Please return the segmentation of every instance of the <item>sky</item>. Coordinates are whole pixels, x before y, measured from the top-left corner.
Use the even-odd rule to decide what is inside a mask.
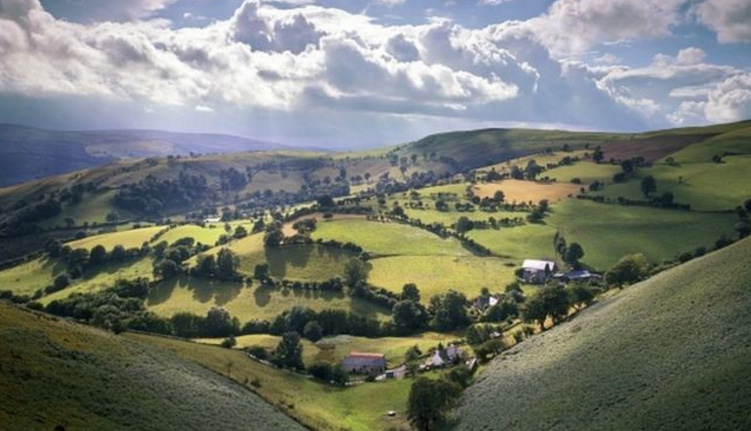
[[[638,131],[736,121],[751,118],[751,0],[106,0],[0,0],[0,122],[55,129],[103,129],[138,128],[235,134],[287,144],[337,149],[358,148],[407,142],[435,132],[492,127],[525,127],[581,130]]]

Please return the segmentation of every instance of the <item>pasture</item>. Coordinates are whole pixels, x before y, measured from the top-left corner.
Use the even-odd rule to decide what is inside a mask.
[[[582,262],[599,270],[606,270],[624,255],[637,252],[643,253],[654,263],[658,263],[665,259],[671,259],[681,252],[690,251],[700,246],[711,246],[723,234],[732,236],[736,217],[734,214],[720,213],[701,213],[643,207],[598,204],[590,201],[578,200],[568,200],[554,206],[547,222],[554,227],[570,242],[580,242],[585,252]],[[552,236],[547,245],[552,249]]]
[[[454,238],[443,239],[438,236],[424,230],[407,225],[394,222],[381,222],[351,219],[319,223],[317,229],[310,235],[315,239],[328,240],[332,239],[342,242],[351,242],[360,246],[365,250],[379,256],[407,255],[420,256],[434,256],[438,255],[465,256],[471,254]]]
[[[578,187],[585,187],[595,181],[608,183],[612,182],[613,175],[622,171],[620,165],[613,165],[604,163],[598,164],[591,162],[580,162],[573,165],[563,166],[546,171],[541,175],[560,182],[570,182],[576,178],[580,179],[582,184]]]
[[[372,268],[369,278],[369,283],[399,293],[405,283],[415,283],[421,291],[421,302],[427,304],[432,296],[446,293],[450,289],[464,293],[469,299],[479,296],[482,288],[487,287],[493,292],[503,292],[506,285],[514,281],[514,265],[506,260],[497,258],[468,256],[461,257],[451,256],[395,256],[374,259],[370,261]]]
[[[559,183],[543,183],[510,179],[494,183],[484,183],[473,186],[473,190],[476,195],[482,198],[492,198],[497,191],[503,191],[505,198],[505,202],[514,203],[532,202],[536,203],[541,200],[545,199],[552,203],[559,201],[573,195],[578,194],[581,186],[573,184]]]
[[[152,226],[142,228],[96,235],[73,241],[67,243],[72,249],[81,248],[85,248],[89,250],[98,245],[103,245],[109,252],[117,245],[121,245],[127,248],[140,248],[144,242],[148,243],[155,234],[166,228],[163,226]]]
[[[295,306],[303,306],[318,311],[325,309],[337,309],[349,311],[368,317],[384,320],[389,319],[388,312],[366,301],[350,297],[343,293],[293,290],[294,289],[278,289],[257,285],[249,286],[233,282],[225,282],[196,278],[182,277],[160,283],[150,294],[146,302],[147,308],[159,315],[170,317],[179,312],[190,312],[204,316],[208,310],[215,306],[224,308],[243,323],[255,319],[271,319]]]

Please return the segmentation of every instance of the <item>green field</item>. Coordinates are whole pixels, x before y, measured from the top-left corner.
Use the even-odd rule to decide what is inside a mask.
[[[260,386],[255,390],[265,399],[271,403],[279,406],[288,414],[315,429],[323,431],[339,431],[343,430],[362,431],[409,431],[405,417],[406,400],[412,380],[408,379],[378,383],[361,384],[344,389],[324,385],[300,375],[280,370],[252,361],[240,351],[150,336],[129,334],[126,337],[174,351],[181,358],[193,361],[225,375],[231,362],[230,377],[239,382],[251,382],[257,379]],[[388,417],[387,413],[393,410],[398,414],[394,417]]]
[[[35,313],[0,303],[0,379],[0,422],[3,430],[16,431],[63,429],[116,431],[133,429],[166,430],[203,430],[208,429],[243,430],[252,422],[254,430],[304,430],[299,425],[243,387],[197,364],[129,337],[118,336],[104,331]]]
[[[553,240],[556,228],[549,224],[527,224],[519,227],[481,230],[473,230],[468,232],[467,236],[491,250],[495,254],[512,259],[520,264],[522,260],[527,258],[548,259],[555,259],[555,253],[553,247]]]
[[[424,256],[433,255],[465,256],[471,254],[463,248],[460,242],[453,238],[443,239],[427,231],[414,227],[393,222],[385,223],[356,219],[345,219],[319,223],[317,229],[312,233],[312,238],[327,240],[334,239],[341,242],[351,242],[360,246],[365,250],[376,255],[384,256],[403,255],[420,255]]]
[[[594,194],[605,196],[614,199],[621,197],[639,200],[646,199],[640,189],[640,179],[650,174],[656,178],[658,196],[665,192],[670,192],[674,194],[675,202],[690,204],[693,209],[705,211],[728,210],[735,208],[751,197],[751,188],[747,185],[751,183],[751,155],[726,156],[721,164],[708,162],[700,163],[688,163],[677,166],[657,165],[651,168],[642,168],[637,171],[637,177],[625,183],[608,185],[604,190]]]
[[[58,226],[66,226],[65,218],[72,218],[76,226],[80,226],[86,223],[93,225],[107,223],[106,218],[109,213],[114,211],[118,213],[120,219],[124,220],[133,216],[130,212],[120,209],[115,208],[112,203],[112,199],[116,193],[116,190],[105,191],[85,194],[83,202],[74,205],[68,204],[64,204],[62,213],[55,217],[44,221],[42,224],[47,227]]]
[[[294,306],[305,306],[317,311],[325,309],[340,309],[354,312],[364,316],[385,320],[389,317],[386,311],[363,300],[351,298],[343,293],[308,291],[300,291],[289,289],[276,289],[259,286],[257,282],[252,286],[245,286],[239,283],[214,281],[204,279],[183,277],[163,282],[153,289],[146,303],[148,308],[159,315],[170,317],[178,312],[190,312],[203,315],[211,308],[215,306],[223,307],[243,323],[255,319],[271,319]]]
[[[583,188],[595,181],[610,183],[615,174],[622,171],[621,166],[602,163],[598,164],[591,162],[580,162],[573,165],[563,166],[544,172],[542,175],[561,182],[569,182],[576,178],[580,178]]]
[[[224,228],[224,224],[220,224],[204,227],[193,225],[186,225],[173,228],[159,238],[157,242],[166,241],[169,245],[180,239],[186,237],[191,237],[195,239],[196,243],[212,246],[216,243],[220,236],[227,233]]]
[[[664,272],[586,310],[574,320],[521,343],[493,362],[474,385],[466,391],[456,414],[458,421],[457,430],[498,429],[510,430],[533,429],[585,430],[680,429],[738,430],[751,428],[751,418],[748,414],[748,400],[751,396],[751,372],[748,359],[751,354],[751,315],[747,312],[751,304],[751,267],[747,264],[751,251],[751,240],[746,240],[720,251]]]
[[[0,272],[0,290],[11,290],[15,293],[21,295],[27,294],[31,295],[38,289],[42,288],[53,283],[55,277],[65,272],[65,267],[59,264],[56,259],[38,258],[4,270]]]
[[[72,249],[81,248],[85,248],[90,250],[97,245],[103,245],[109,252],[117,245],[121,245],[126,248],[140,248],[144,242],[149,242],[154,235],[164,228],[163,226],[154,226],[149,227],[109,233],[101,235],[97,235],[74,241],[67,243]]]
[[[507,260],[490,257],[421,256],[396,256],[375,259],[371,260],[372,268],[369,278],[369,283],[396,292],[401,292],[403,285],[407,283],[415,283],[421,291],[421,301],[427,304],[432,296],[443,294],[451,289],[464,293],[469,299],[479,296],[482,288],[487,287],[493,292],[503,292],[506,285],[514,280],[514,267]]]
[[[702,163],[711,162],[713,156],[717,154],[729,153],[742,154],[751,154],[751,123],[747,122],[735,123],[719,126],[719,132],[726,132],[721,135],[687,147],[676,153],[671,155],[678,163]]]

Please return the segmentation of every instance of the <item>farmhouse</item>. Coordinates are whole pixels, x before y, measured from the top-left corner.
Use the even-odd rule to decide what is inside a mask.
[[[370,353],[364,353],[352,352],[342,360],[342,368],[347,372],[359,374],[382,374],[386,369],[386,360],[384,354]]]
[[[439,348],[430,359],[428,363],[431,367],[441,367],[453,365],[459,358],[459,349],[452,344],[448,348],[444,349]]]
[[[523,273],[522,277],[526,282],[533,283],[543,283],[552,275],[556,268],[556,263],[552,261],[531,259],[524,260],[522,265]]]
[[[477,298],[474,302],[474,307],[479,310],[483,311],[490,307],[496,305],[499,301],[497,297],[493,295],[488,296],[484,296],[484,295]]]

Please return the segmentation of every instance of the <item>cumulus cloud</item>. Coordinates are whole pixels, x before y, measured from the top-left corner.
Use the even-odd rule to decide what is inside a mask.
[[[722,43],[751,42],[751,3],[747,0],[707,0],[695,6],[695,11],[699,21],[717,33],[717,39]]]
[[[682,20],[681,6],[688,0],[558,0],[552,4],[546,14],[531,20],[527,23],[531,28],[546,45],[556,51],[564,54],[585,52],[595,45],[661,37],[669,35],[671,28]]]
[[[301,117],[315,110],[336,111],[341,118],[367,112],[409,118],[456,118],[471,124],[530,122],[590,128],[633,129],[700,118],[725,118],[746,113],[748,90],[739,70],[705,63],[706,52],[693,46],[672,55],[657,55],[652,64],[638,69],[620,65],[617,58],[605,56],[593,66],[561,57],[567,49],[582,53],[600,40],[611,42],[666,34],[675,21],[676,0],[629,2],[622,0],[558,0],[543,17],[470,29],[446,19],[434,19],[419,25],[388,26],[363,15],[293,0],[297,7],[278,7],[259,0],[245,0],[231,17],[196,28],[173,28],[168,21],[156,19],[78,24],[53,18],[36,0],[0,0],[0,92],[36,97],[81,96],[135,103],[157,109],[161,105],[182,107],[194,114],[228,110],[225,106]],[[141,2],[146,11],[166,2]],[[636,30],[625,25],[623,19],[638,23]]]
[[[704,108],[706,116],[710,121],[722,122],[737,121],[751,118],[751,74],[741,74],[729,78],[718,84],[709,94],[708,100]]]

